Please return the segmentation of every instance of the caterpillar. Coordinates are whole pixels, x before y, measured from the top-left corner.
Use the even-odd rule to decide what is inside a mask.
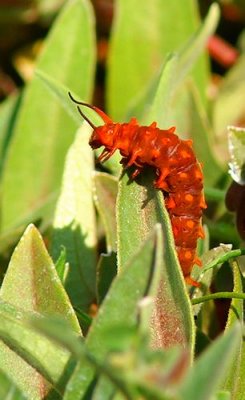
[[[70,99],[77,104],[78,111],[93,129],[89,143],[93,150],[103,146],[105,147],[97,161],[103,162],[107,160],[118,150],[122,156],[121,162],[125,168],[136,166],[131,178],[135,179],[145,166],[155,167],[156,177],[154,187],[162,191],[165,199],[165,204],[169,214],[178,258],[186,283],[195,286],[200,285],[189,276],[194,264],[201,265],[201,260],[196,256],[197,240],[204,237],[203,229],[201,224],[202,210],[206,208],[203,192],[203,175],[201,167],[194,153],[191,140],[181,140],[175,133],[174,126],[166,130],[158,128],[156,121],[148,126],[140,126],[134,117],[127,123],[115,123],[102,111],[93,105],[75,100],[69,92]],[[93,109],[103,120],[105,124],[96,127],[82,111],[79,105]]]

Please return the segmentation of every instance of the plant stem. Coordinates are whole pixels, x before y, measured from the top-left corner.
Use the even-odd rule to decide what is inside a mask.
[[[245,300],[245,293],[226,292],[219,292],[217,293],[210,294],[208,295],[202,296],[198,298],[191,299],[192,306],[193,305],[194,305],[207,301],[215,299],[230,298],[230,299],[235,298]]]
[[[230,260],[230,259],[239,257],[240,256],[245,255],[245,249],[235,249],[228,252],[223,255],[218,257],[209,263],[203,268],[202,272],[205,272],[211,268],[213,268],[217,265],[225,262]]]

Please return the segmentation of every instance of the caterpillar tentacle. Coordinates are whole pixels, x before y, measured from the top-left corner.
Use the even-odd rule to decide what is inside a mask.
[[[175,133],[175,127],[164,130],[158,128],[155,121],[149,126],[140,126],[134,117],[127,123],[120,124],[112,122],[110,118],[100,110],[85,103],[78,102],[70,96],[77,103],[91,108],[103,118],[105,125],[95,127],[89,142],[93,150],[104,145],[104,150],[99,158],[102,162],[108,160],[117,148],[122,156],[121,162],[125,169],[133,164],[136,168],[131,177],[133,179],[147,166],[155,167],[157,176],[153,186],[162,191],[165,198],[166,207],[171,221],[177,254],[186,282],[195,286],[200,285],[189,276],[194,263],[200,265],[200,261],[196,254],[197,240],[205,236],[201,224],[202,209],[207,208],[203,194],[203,176],[201,166],[197,160],[194,153],[191,140],[181,140]]]

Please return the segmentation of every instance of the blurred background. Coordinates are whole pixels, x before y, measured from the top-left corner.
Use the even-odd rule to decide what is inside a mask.
[[[32,76],[35,60],[41,50],[43,41],[57,14],[66,0],[0,0],[0,98],[2,99],[22,87]],[[245,46],[245,34],[244,30],[245,14],[245,0],[224,0],[219,2],[221,9],[221,19],[215,36],[211,38],[208,48],[211,57],[213,78],[209,93],[211,97],[215,96],[223,77],[235,63]],[[113,17],[114,5],[114,0],[91,0],[96,16],[97,48],[98,59],[97,63],[96,86],[94,96],[94,103],[103,109],[104,99],[103,87],[105,75],[105,65],[107,53],[107,45]],[[199,0],[200,16],[204,18],[212,1],[206,0]],[[245,116],[243,111],[239,117],[238,125],[244,126]]]

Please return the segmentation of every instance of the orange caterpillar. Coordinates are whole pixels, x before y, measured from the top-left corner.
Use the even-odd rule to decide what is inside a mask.
[[[201,265],[201,261],[196,256],[197,239],[204,237],[201,221],[202,211],[206,206],[203,194],[203,176],[201,167],[194,154],[191,140],[182,140],[176,135],[173,127],[166,130],[159,129],[154,121],[150,126],[140,126],[135,118],[131,119],[129,123],[115,123],[102,111],[96,107],[85,103],[76,101],[69,92],[70,97],[75,103],[90,108],[100,115],[105,124],[97,127],[85,116],[79,107],[76,108],[93,129],[89,144],[94,149],[104,146],[104,149],[99,158],[101,162],[108,160],[117,149],[123,157],[121,162],[125,168],[134,165],[136,169],[132,175],[133,180],[140,173],[145,166],[150,165],[156,169],[156,179],[153,185],[164,193],[166,207],[169,213],[172,226],[176,249],[180,263],[186,282],[192,285],[199,286],[197,282],[191,279],[190,274],[194,263]]]

